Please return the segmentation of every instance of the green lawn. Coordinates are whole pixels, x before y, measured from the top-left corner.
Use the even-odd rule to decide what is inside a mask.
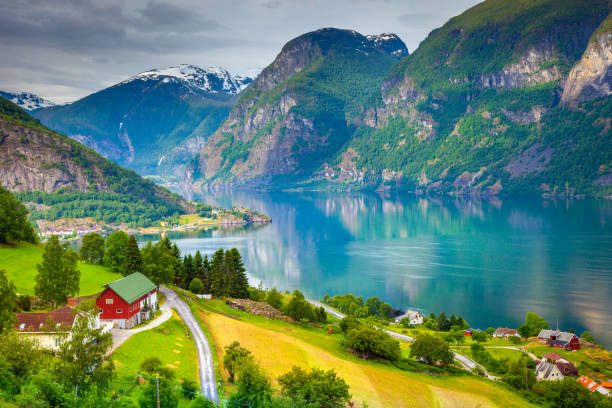
[[[196,347],[191,337],[186,335],[188,329],[173,311],[173,318],[156,328],[135,334],[123,343],[112,355],[115,362],[117,376],[113,384],[113,389],[120,393],[127,393],[136,403],[139,395],[139,387],[133,385],[140,370],[140,366],[144,360],[150,357],[156,357],[160,359],[163,365],[172,369],[176,373],[177,390],[180,394],[178,383],[185,379],[194,381],[199,385],[198,372],[198,360]],[[180,407],[188,407],[191,403],[181,396],[180,401]]]
[[[0,246],[0,269],[4,269],[7,273],[8,279],[14,281],[18,293],[33,295],[37,270],[36,265],[41,263],[43,251],[40,247],[30,244],[22,243],[14,247],[6,246]],[[121,277],[121,275],[113,272],[108,268],[103,266],[83,263],[79,263],[79,270],[81,271],[80,290],[79,295],[87,295],[94,294],[101,291],[104,284],[108,283]]]

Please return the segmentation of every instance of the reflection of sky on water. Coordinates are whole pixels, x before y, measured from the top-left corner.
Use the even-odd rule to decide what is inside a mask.
[[[226,230],[221,228],[171,235],[184,253],[193,253],[198,249],[209,255],[220,247],[239,249],[244,256],[252,282],[284,289],[299,288],[312,297],[351,292],[365,297],[376,295],[398,307],[461,314],[475,327],[520,324],[526,311],[536,311],[555,325],[558,318],[561,328],[588,329],[601,341],[612,347],[612,329],[609,324],[609,313],[612,307],[612,201],[592,201],[556,202],[531,199],[495,201],[395,196],[384,197],[374,194],[280,193],[252,193],[236,192],[205,197],[207,202],[225,206],[239,205],[254,208],[273,216],[272,225]]]

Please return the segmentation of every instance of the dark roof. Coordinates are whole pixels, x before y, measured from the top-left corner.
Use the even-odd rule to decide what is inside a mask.
[[[125,277],[107,284],[106,287],[111,289],[127,303],[131,304],[143,296],[155,289],[156,289],[156,285],[140,272],[135,272]]]
[[[554,362],[555,362],[558,360],[564,358],[557,354],[558,353],[550,352],[552,353],[548,353],[543,356],[543,359],[548,359]]]
[[[578,374],[578,369],[572,364],[568,362],[557,362],[555,364],[561,373],[566,376],[577,376]]]
[[[33,332],[48,331],[52,332],[56,330],[49,330],[52,328],[45,327],[48,320],[51,318],[55,325],[59,324],[63,326],[67,329],[71,328],[74,322],[75,316],[69,306],[67,305],[50,312],[36,313],[20,313],[16,314],[16,322],[14,326],[19,332]]]
[[[557,345],[565,346],[569,344],[569,341],[559,340],[554,340],[550,342],[550,344]]]

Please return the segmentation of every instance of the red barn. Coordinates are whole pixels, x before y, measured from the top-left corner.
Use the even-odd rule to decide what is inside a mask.
[[[99,319],[112,321],[116,327],[123,328],[130,328],[149,318],[152,312],[157,309],[157,286],[141,273],[136,272],[106,285],[106,288],[96,300],[96,304],[102,311]]]

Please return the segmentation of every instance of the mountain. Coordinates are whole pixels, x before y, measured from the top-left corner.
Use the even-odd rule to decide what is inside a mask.
[[[34,94],[25,92],[17,93],[10,92],[4,91],[0,91],[0,96],[16,104],[21,108],[27,111],[30,111],[48,107],[56,105],[53,102],[46,100]]]
[[[147,71],[68,105],[51,107],[36,111],[32,114],[49,128],[62,133],[92,148],[109,159],[146,175],[160,175],[168,177],[181,173],[181,167],[199,150],[206,139],[225,119],[235,101],[236,95],[250,83],[250,78],[233,76],[221,68],[204,69],[191,65],[181,65],[177,67]]]
[[[0,185],[18,195],[22,200],[37,202],[50,207],[47,216],[53,219],[62,214],[80,217],[97,216],[117,222],[130,222],[141,225],[147,225],[154,221],[192,210],[191,205],[176,195],[135,173],[107,160],[92,150],[69,138],[45,128],[42,124],[10,101],[0,97]]]
[[[354,31],[327,28],[305,34],[288,42],[274,60],[241,95],[226,121],[207,141],[189,175],[195,180],[196,186],[269,186],[287,181],[308,177],[336,155],[351,138],[356,128],[363,123],[363,106],[375,100],[386,73],[397,60],[409,53],[404,43],[393,34],[366,37]]]
[[[307,34],[288,43],[273,63],[267,67],[242,96],[224,124],[206,143],[193,170],[195,189],[220,187],[369,189],[458,194],[574,196],[612,196],[611,67],[612,53],[610,13],[612,6],[608,0],[486,0],[432,31],[414,52],[398,61],[388,54],[389,48],[374,45],[377,40],[347,31],[328,29]]]

